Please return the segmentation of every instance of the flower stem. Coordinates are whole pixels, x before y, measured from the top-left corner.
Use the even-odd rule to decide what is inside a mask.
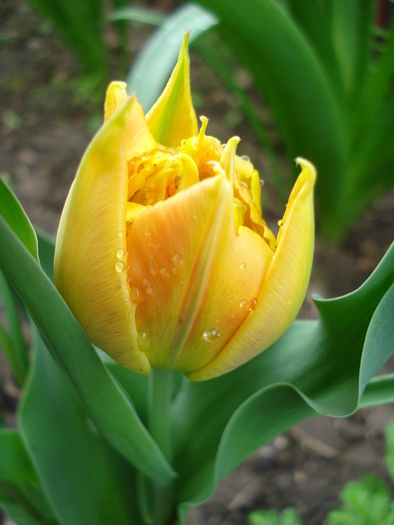
[[[149,375],[148,408],[148,428],[151,435],[158,445],[169,462],[172,460],[171,439],[171,429],[169,413],[172,389],[172,371],[168,370],[152,369]],[[167,525],[174,512],[173,493],[173,488],[171,485],[161,486],[153,485],[153,509],[152,516],[154,525]]]

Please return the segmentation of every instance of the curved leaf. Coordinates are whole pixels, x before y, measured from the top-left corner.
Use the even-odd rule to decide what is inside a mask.
[[[1,216],[0,218],[0,242],[7,250],[0,250],[0,267],[28,309],[46,344],[73,384],[84,407],[99,430],[117,450],[146,475],[160,484],[170,481],[175,475],[159,448],[141,422],[132,406],[107,371],[91,344],[52,283]]]
[[[34,370],[20,412],[21,429],[54,506],[64,525],[95,525],[111,523],[137,525],[141,523],[135,498],[135,472],[127,461],[112,449],[97,431],[78,400],[75,392],[47,351],[40,337],[36,334],[36,354]]]

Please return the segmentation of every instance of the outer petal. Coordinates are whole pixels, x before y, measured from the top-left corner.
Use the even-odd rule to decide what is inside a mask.
[[[150,368],[149,362],[143,352],[138,348],[135,321],[135,305],[131,302],[126,270],[126,211],[128,176],[124,147],[124,138],[127,125],[135,103],[135,99],[126,103],[100,130],[91,143],[83,158],[65,205],[59,227],[55,255],[55,281],[58,289],[93,343],[104,349],[121,364],[139,373],[148,373]]]
[[[179,55],[178,61],[166,86],[162,94],[154,105],[147,114],[146,118],[151,132],[157,142],[167,147],[176,148],[180,146],[182,140],[187,139],[198,134],[197,118],[192,104],[190,84],[190,61],[188,53],[188,47],[189,33],[186,31]]]
[[[128,237],[129,259],[129,272],[133,293],[138,300],[136,319],[141,341],[145,344],[145,351],[152,365],[161,368],[174,368],[191,372],[204,366],[214,359],[235,333],[248,313],[248,309],[259,292],[266,266],[271,262],[272,252],[263,240],[253,232],[245,229],[245,235],[236,235],[234,229],[232,189],[224,173],[205,180],[156,205],[136,218]]]
[[[250,313],[241,327],[226,347],[215,360],[203,369],[188,376],[192,380],[206,380],[223,374],[238,367],[263,351],[285,332],[296,316],[304,298],[309,280],[313,257],[314,233],[313,190],[316,178],[316,172],[314,166],[304,159],[296,159],[303,169],[292,190],[279,234],[277,249],[266,277],[255,310]]]
[[[152,135],[149,130],[142,106],[139,103],[137,99],[133,96],[134,100],[129,117],[124,139],[125,153],[127,161],[148,152],[156,148],[156,143]],[[126,92],[127,85],[123,82],[114,81],[110,83],[107,89],[104,107],[104,124],[114,114],[128,101],[132,98]]]

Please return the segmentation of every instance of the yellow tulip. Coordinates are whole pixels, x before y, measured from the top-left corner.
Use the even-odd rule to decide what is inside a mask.
[[[59,227],[55,257],[55,279],[57,287],[90,339],[122,365],[135,372],[147,374],[151,367],[182,370],[191,380],[204,380],[221,375],[243,364],[264,350],[283,334],[295,318],[305,295],[311,269],[314,240],[313,191],[316,175],[313,165],[302,159],[297,160],[302,169],[293,189],[276,239],[262,218],[259,175],[250,162],[236,155],[237,137],[232,137],[224,147],[218,140],[205,134],[208,121],[203,116],[200,131],[191,99],[187,34],[185,36],[177,64],[162,95],[146,116],[136,98],[126,95],[126,84],[119,82],[111,83],[106,94],[104,123],[85,153],[65,205]]]

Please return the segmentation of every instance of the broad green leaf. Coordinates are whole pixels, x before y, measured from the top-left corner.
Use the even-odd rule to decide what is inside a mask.
[[[0,429],[0,503],[9,517],[19,524],[28,525],[61,525],[48,499],[44,488],[19,432],[11,429]]]
[[[324,14],[323,7],[320,3],[315,0],[304,0],[301,2],[298,0],[287,0],[286,4],[296,24],[298,24],[308,40],[310,45],[319,57],[320,63],[325,70],[329,81],[339,101],[344,101],[344,86],[341,80],[341,74],[336,54],[335,54],[330,33],[330,26]]]
[[[54,282],[54,258],[55,242],[55,238],[42,231],[37,231],[37,235],[41,267],[45,272],[52,282]]]
[[[316,188],[317,208],[322,219],[321,225],[329,234],[332,230],[333,217],[337,212],[338,195],[343,190],[346,148],[348,142],[342,108],[332,87],[318,56],[303,33],[275,3],[269,0],[249,0],[247,10],[242,2],[229,2],[225,0],[199,0],[198,3],[212,10],[220,20],[218,30],[243,65],[253,74],[256,86],[268,102],[287,148],[289,159],[301,156],[310,160],[317,166],[319,176]]]
[[[74,390],[52,358],[41,339],[36,332],[36,353],[34,371],[20,411],[20,419],[22,432],[55,509],[64,525],[94,525],[111,523],[137,525],[141,523],[136,505],[135,471],[128,462],[113,449],[98,432],[79,401]]]
[[[391,296],[390,288],[394,279],[394,245],[393,245],[370,278],[355,292],[336,299],[316,301],[321,316],[319,321],[296,321],[285,335],[256,358],[230,373],[209,381],[198,383],[184,381],[172,408],[176,442],[175,467],[180,475],[177,489],[184,504],[180,509],[180,516],[184,515],[188,505],[197,503],[208,497],[215,483],[255,449],[295,422],[318,413],[339,417],[353,413],[357,407],[366,382],[390,354],[394,352],[394,347],[378,346],[377,323],[390,306]],[[393,389],[390,394],[385,388],[389,384],[393,385],[393,377],[385,381],[372,381],[372,394],[366,387],[367,401],[393,399]],[[199,440],[191,439],[198,434]]]
[[[24,303],[52,354],[72,383],[82,404],[98,429],[118,451],[146,475],[159,483],[166,483],[175,475],[158,447],[142,424],[134,409],[107,371],[91,344],[50,280],[22,244],[3,219],[0,216],[0,243],[8,249],[0,251],[0,267]]]
[[[22,323],[18,310],[17,299],[12,289],[1,271],[0,272],[0,299],[3,303],[5,312],[5,316],[7,320],[7,330],[0,323],[0,348],[4,353],[15,377],[19,385],[23,385],[29,366],[29,361],[27,345],[23,334]]]
[[[343,79],[348,93],[353,99],[358,96],[360,92],[360,86],[364,81],[370,56],[369,56],[371,45],[371,28],[373,20],[375,3],[374,0],[331,0],[331,24],[333,44],[341,67]],[[353,100],[349,101],[353,104]]]
[[[128,93],[135,93],[144,110],[148,111],[160,95],[168,79],[177,60],[179,50],[185,31],[190,30],[190,42],[219,21],[209,12],[196,5],[190,4],[177,9],[174,13],[166,18],[161,28],[156,31],[146,44],[133,64],[127,77]]]
[[[24,210],[9,186],[6,183],[2,177],[0,177],[0,214],[36,260],[38,260],[38,250],[36,234],[32,225]],[[6,249],[3,245],[2,250]]]
[[[383,375],[379,375],[371,379],[367,385],[360,400],[358,408],[363,408],[375,406],[388,403],[394,403],[394,374],[385,374]]]
[[[367,332],[364,346],[364,350],[361,361],[360,372],[360,392],[362,392],[372,376],[376,374],[383,365],[394,352],[394,285],[393,283],[380,302],[374,313]]]

